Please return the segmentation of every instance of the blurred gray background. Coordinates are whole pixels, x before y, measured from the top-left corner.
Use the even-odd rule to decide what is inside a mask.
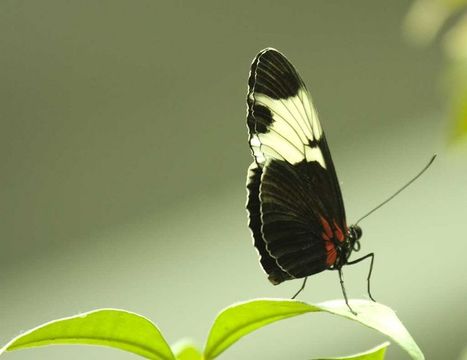
[[[401,25],[410,3],[402,0],[388,2],[360,1],[229,2],[135,1],[4,1],[0,2],[0,339],[2,345],[22,331],[52,319],[102,307],[114,307],[135,311],[155,321],[171,344],[188,335],[202,347],[214,316],[226,305],[257,297],[290,297],[300,285],[300,280],[273,287],[260,269],[248,230],[245,209],[245,174],[251,161],[245,123],[246,84],[250,63],[257,52],[268,45],[280,49],[295,64],[311,91],[325,129],[342,186],[349,224],[404,184],[436,151],[440,158],[416,184],[363,222],[362,253],[376,252],[372,291],[377,300],[394,308],[429,359],[458,359],[467,343],[466,307],[467,291],[465,254],[467,250],[465,230],[467,169],[465,148],[446,146],[445,96],[439,83],[443,57],[438,45],[416,49],[404,41]],[[268,326],[241,340],[220,357],[224,359],[308,359],[320,356],[337,356],[365,350],[386,340],[381,335],[357,324],[320,314],[291,319]],[[5,359],[137,359],[134,355],[103,348],[70,346],[27,350],[5,354]],[[326,272],[312,277],[300,299],[315,302],[342,297],[336,272]],[[365,297],[367,263],[345,269],[347,289],[352,297]],[[394,343],[389,350],[389,359],[402,359],[407,357]]]

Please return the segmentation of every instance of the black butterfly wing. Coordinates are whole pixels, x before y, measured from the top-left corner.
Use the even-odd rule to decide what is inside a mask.
[[[250,167],[247,182],[248,195],[247,206],[249,217],[249,225],[253,235],[255,246],[259,252],[261,265],[268,275],[271,282],[277,284],[285,280],[303,277],[325,270],[335,263],[337,254],[335,244],[344,240],[347,229],[342,197],[336,174],[324,133],[306,87],[293,66],[281,53],[274,49],[268,48],[260,52],[253,61],[249,77],[247,103],[248,107],[247,122],[249,133],[249,141],[254,160]]]
[[[269,279],[275,284],[278,284],[286,280],[293,279],[293,277],[279,267],[276,261],[269,253],[266,249],[266,244],[263,238],[262,231],[262,225],[259,195],[262,172],[262,167],[258,167],[256,163],[252,163],[249,168],[248,172],[247,185],[248,198],[247,199],[247,209],[249,216],[249,226],[253,236],[254,245],[258,251],[260,258],[260,262],[265,272],[269,275]]]

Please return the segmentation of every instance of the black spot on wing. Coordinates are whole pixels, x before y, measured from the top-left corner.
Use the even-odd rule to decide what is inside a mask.
[[[274,121],[272,115],[271,111],[266,107],[262,105],[257,104],[253,104],[251,108],[252,111],[248,113],[248,122],[253,122],[255,127],[255,133],[266,133],[273,122]]]
[[[260,205],[259,192],[260,182],[262,171],[256,164],[252,164],[249,169],[247,181],[247,190],[248,194],[247,201],[247,210],[249,218],[249,224],[254,240],[254,244],[258,251],[260,256],[260,264],[269,276],[269,280],[274,284],[278,284],[284,281],[293,278],[281,269],[277,264],[274,258],[267,251],[261,230],[262,225],[261,222]]]
[[[320,142],[318,140],[314,139],[313,140],[309,139],[308,140],[308,146],[312,148],[319,147],[320,147]]]
[[[268,251],[277,262],[280,268],[296,278],[307,276],[327,269],[327,254],[322,234],[324,230],[319,216],[328,217],[328,213],[333,211],[327,208],[326,200],[320,198],[320,193],[328,191],[329,184],[322,174],[324,170],[317,164],[303,162],[295,165],[280,160],[270,160],[264,167],[261,179],[260,190],[262,233]]]
[[[292,64],[281,53],[274,49],[265,49],[258,54],[252,63],[251,68],[249,82],[249,93],[260,93],[268,96],[274,99],[286,99],[297,95],[299,89],[305,86]]]

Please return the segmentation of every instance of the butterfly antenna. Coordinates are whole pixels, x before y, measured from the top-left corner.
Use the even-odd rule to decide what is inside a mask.
[[[437,154],[434,154],[425,167],[414,177],[401,188],[388,198],[370,211],[359,219],[358,220],[355,224],[356,225],[362,220],[367,217],[374,212],[387,203],[400,193],[410,185],[422,175],[432,164],[437,156]]]

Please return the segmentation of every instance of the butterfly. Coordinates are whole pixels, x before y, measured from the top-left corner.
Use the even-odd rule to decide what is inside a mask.
[[[308,276],[327,270],[337,270],[345,301],[351,312],[355,313],[350,306],[344,285],[342,267],[370,258],[371,262],[367,282],[368,296],[374,301],[370,291],[370,278],[374,260],[374,252],[352,261],[348,260],[352,253],[360,250],[361,228],[357,225],[347,225],[343,200],[337,176],[325,135],[307,88],[296,70],[283,54],[271,47],[258,52],[252,63],[248,81],[247,108],[247,125],[249,133],[249,143],[254,161],[248,168],[247,183],[247,208],[249,223],[255,246],[260,256],[260,263],[272,284],[276,285],[288,280],[305,278],[294,298],[303,290]]]

